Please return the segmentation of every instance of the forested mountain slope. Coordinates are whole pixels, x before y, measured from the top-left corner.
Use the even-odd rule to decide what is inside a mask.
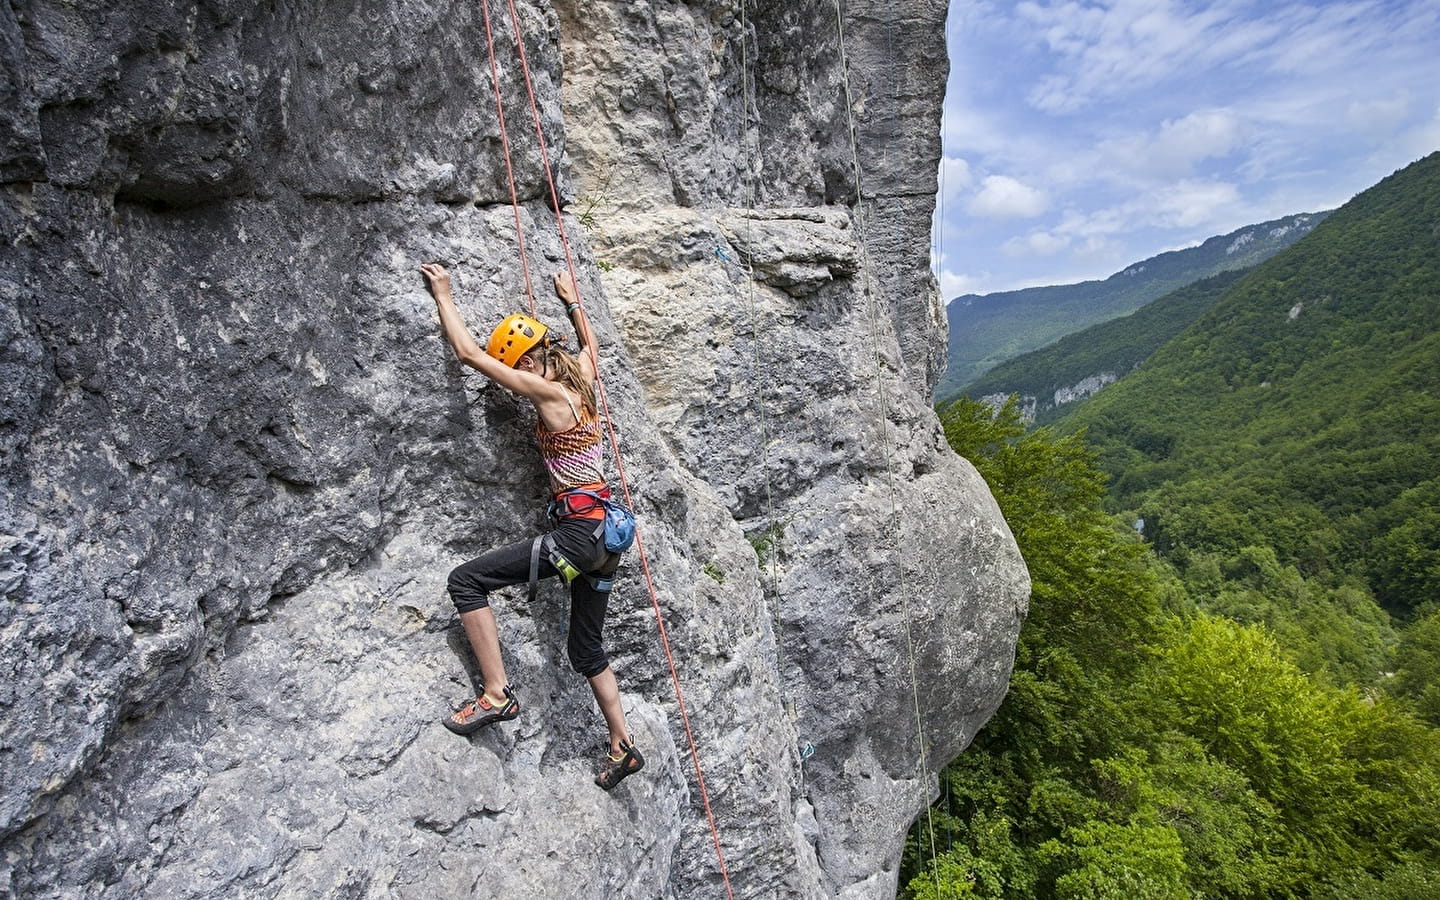
[[[1366,589],[1392,611],[1408,616],[1440,595],[1440,251],[1440,154],[1431,154],[1359,195],[1298,244],[1255,269],[1190,329],[1155,353],[1136,373],[1107,389],[1063,420],[1065,429],[1086,428],[1111,476],[1114,507],[1144,519],[1144,535],[1191,578],[1234,584],[1291,566],[1301,576]]]
[[[902,880],[905,900],[956,898],[1070,900],[1083,897],[1410,900],[1440,896],[1440,732],[1440,705],[1424,692],[1440,663],[1440,613],[1407,629],[1393,690],[1381,692],[1334,684],[1325,674],[1306,671],[1265,623],[1242,625],[1204,610],[1167,565],[1101,507],[1106,483],[1081,435],[1025,429],[1013,401],[999,410],[962,398],[941,411],[948,441],[982,470],[1015,533],[1033,578],[1032,602],[1006,701],[967,752],[944,769],[939,799],[913,827]],[[1302,599],[1292,582],[1275,594],[1280,601]]]
[[[940,409],[947,439],[990,483],[1027,562],[1034,589],[1007,700],[965,754],[945,768],[938,800],[913,827],[902,880],[904,900],[1113,897],[1387,900],[1440,897],[1440,525],[1437,454],[1440,281],[1440,160],[1440,153],[1410,166],[1358,197],[1297,245],[1238,279],[1210,311],[1127,376],[1049,428],[1027,429],[1013,400],[999,408],[963,398]],[[1142,516],[1145,541],[1129,526]]]
[[[966,394],[974,399],[1018,394],[1028,416],[1041,424],[1061,414],[1069,404],[1082,400],[1129,373],[1147,357],[1213,306],[1250,269],[1244,269],[1214,275],[1172,292],[1124,317],[1104,322],[1065,337],[1048,346],[1002,363],[966,387]]]
[[[1178,288],[1219,273],[1255,265],[1294,243],[1321,222],[1329,212],[1296,214],[1210,238],[1197,247],[1163,253],[1131,265],[1108,278],[1074,284],[1037,287],[982,295],[963,295],[947,303],[949,338],[946,373],[937,387],[936,396],[943,399],[967,390],[968,383],[1003,361],[1047,345],[1068,334],[1129,313]]]

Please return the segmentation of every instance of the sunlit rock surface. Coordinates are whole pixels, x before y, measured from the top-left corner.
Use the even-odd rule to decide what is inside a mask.
[[[69,4],[36,1],[0,7],[0,374],[0,593],[0,895],[35,897],[710,897],[722,893],[720,870],[639,557],[632,551],[612,601],[607,640],[647,769],[607,795],[591,783],[604,732],[588,688],[564,661],[565,595],[548,585],[532,607],[517,590],[495,600],[521,718],[465,740],[438,721],[469,689],[473,666],[443,585],[452,565],[539,527],[545,488],[528,409],[460,367],[443,343],[417,264],[444,261],[473,331],[527,306],[480,4],[464,2]],[[982,480],[946,448],[929,402],[944,350],[944,323],[927,266],[944,73],[943,3],[849,4],[843,28],[823,5],[517,3],[536,104],[532,115],[507,3],[489,6],[536,312],[563,320],[546,280],[566,264],[533,125],[540,119],[585,300],[605,349],[604,383],[731,885],[743,897],[889,897],[905,829],[936,786],[933,771],[962,750],[1002,698],[1029,589],[1025,568]]]

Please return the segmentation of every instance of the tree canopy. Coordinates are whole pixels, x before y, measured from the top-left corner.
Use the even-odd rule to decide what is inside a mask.
[[[1263,624],[1244,624],[1197,609],[1180,579],[1103,508],[1104,478],[1082,435],[1025,430],[1013,402],[996,415],[984,405],[962,400],[941,410],[950,445],[973,462],[991,486],[1031,570],[1034,591],[1008,698],[968,751],[941,773],[941,799],[932,810],[932,827],[912,831],[902,881],[904,897],[1387,897],[1414,886],[1440,882],[1440,734],[1414,714],[1411,705],[1309,675]],[[1417,641],[1440,641],[1440,619],[1429,632],[1414,632]],[[1433,685],[1432,670],[1418,667],[1407,678]],[[1258,567],[1279,565],[1259,553]]]

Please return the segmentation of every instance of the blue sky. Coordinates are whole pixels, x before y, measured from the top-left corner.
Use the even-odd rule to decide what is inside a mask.
[[[932,250],[943,297],[1103,278],[1139,260],[1267,219],[1337,206],[1385,176],[1440,147],[1440,2],[1171,2],[1164,0],[1001,2],[951,0],[948,28],[951,67],[943,125],[944,154]]]

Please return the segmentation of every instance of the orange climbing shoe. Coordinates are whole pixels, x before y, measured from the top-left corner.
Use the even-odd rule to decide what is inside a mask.
[[[640,771],[644,765],[644,759],[639,750],[627,741],[621,741],[620,746],[622,753],[618,758],[610,754],[606,755],[601,771],[595,778],[595,783],[607,791],[612,789],[628,776]]]
[[[520,704],[510,688],[504,688],[505,702],[497,707],[484,693],[466,703],[445,719],[443,723],[446,728],[457,734],[467,735],[496,722],[514,719],[520,711]]]

